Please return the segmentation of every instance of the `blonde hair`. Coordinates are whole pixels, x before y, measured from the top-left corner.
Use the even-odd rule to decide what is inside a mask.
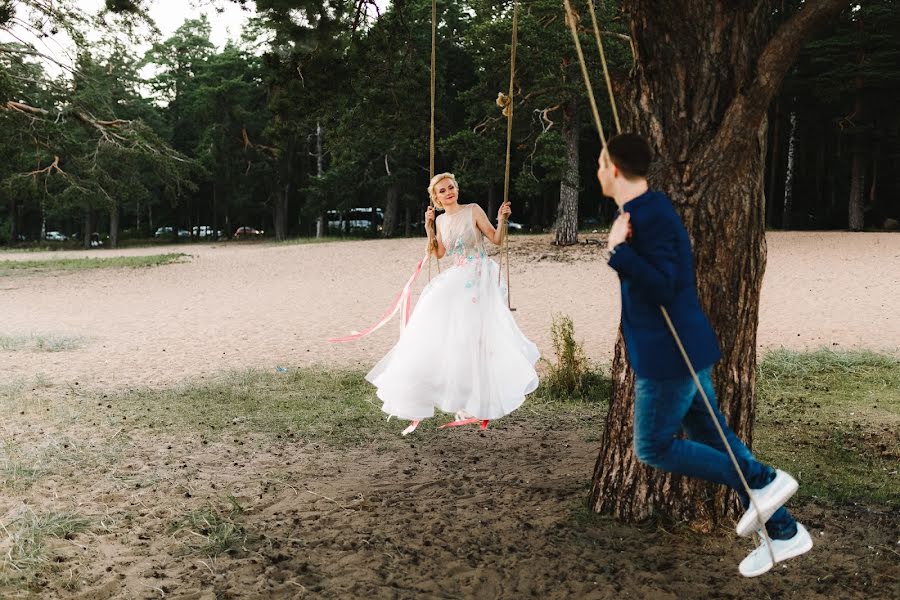
[[[453,173],[445,172],[446,173],[437,174],[431,179],[427,189],[432,203],[433,203],[436,209],[440,210],[444,210],[443,205],[438,201],[435,189],[436,185],[441,181],[445,179],[450,179],[453,183],[455,187],[459,190],[459,186]]]

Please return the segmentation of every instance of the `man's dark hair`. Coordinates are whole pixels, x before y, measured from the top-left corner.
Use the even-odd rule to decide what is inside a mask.
[[[647,176],[652,158],[652,152],[647,141],[639,135],[631,133],[623,133],[609,139],[607,145],[607,152],[612,162],[623,174],[627,179],[643,178]]]

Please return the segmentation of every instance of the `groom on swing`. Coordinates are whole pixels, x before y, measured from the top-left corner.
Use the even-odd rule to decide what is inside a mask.
[[[812,538],[783,506],[799,487],[795,479],[786,473],[759,462],[728,426],[717,406],[711,377],[713,364],[721,357],[718,342],[697,297],[693,257],[688,234],[667,195],[649,188],[647,176],[653,155],[648,143],[640,135],[625,133],[611,138],[599,157],[597,176],[604,195],[613,198],[621,211],[608,236],[609,264],[618,274],[621,282],[622,328],[630,363],[636,375],[634,414],[634,442],[636,455],[639,461],[658,469],[729,486],[737,492],[746,511],[736,526],[738,536],[760,533],[761,544],[740,563],[739,572],[748,578],[762,575],[777,563],[803,554],[812,548]],[[708,407],[665,319],[670,318],[709,402]],[[717,430],[711,411],[721,427]],[[682,429],[688,439],[678,437]]]

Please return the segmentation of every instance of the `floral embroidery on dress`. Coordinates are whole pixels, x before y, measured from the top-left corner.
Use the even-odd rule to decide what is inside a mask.
[[[447,249],[447,257],[451,259],[452,267],[462,267],[474,265],[475,271],[473,278],[467,279],[466,288],[471,288],[481,276],[482,270],[482,264],[487,258],[487,254],[484,248],[483,235],[474,224],[471,205],[464,205],[462,209],[452,215],[444,214],[440,216],[438,226],[441,236]]]

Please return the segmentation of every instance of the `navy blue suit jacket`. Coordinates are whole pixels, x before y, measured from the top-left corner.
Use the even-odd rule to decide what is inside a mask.
[[[718,342],[697,297],[693,257],[688,235],[670,200],[664,193],[651,190],[625,204],[623,209],[631,215],[632,235],[628,243],[619,244],[610,255],[609,264],[620,276],[622,302],[622,327],[630,363],[638,377],[664,379],[690,375],[660,310],[660,305],[665,306],[684,345],[694,367],[698,371],[715,363],[720,357]]]

